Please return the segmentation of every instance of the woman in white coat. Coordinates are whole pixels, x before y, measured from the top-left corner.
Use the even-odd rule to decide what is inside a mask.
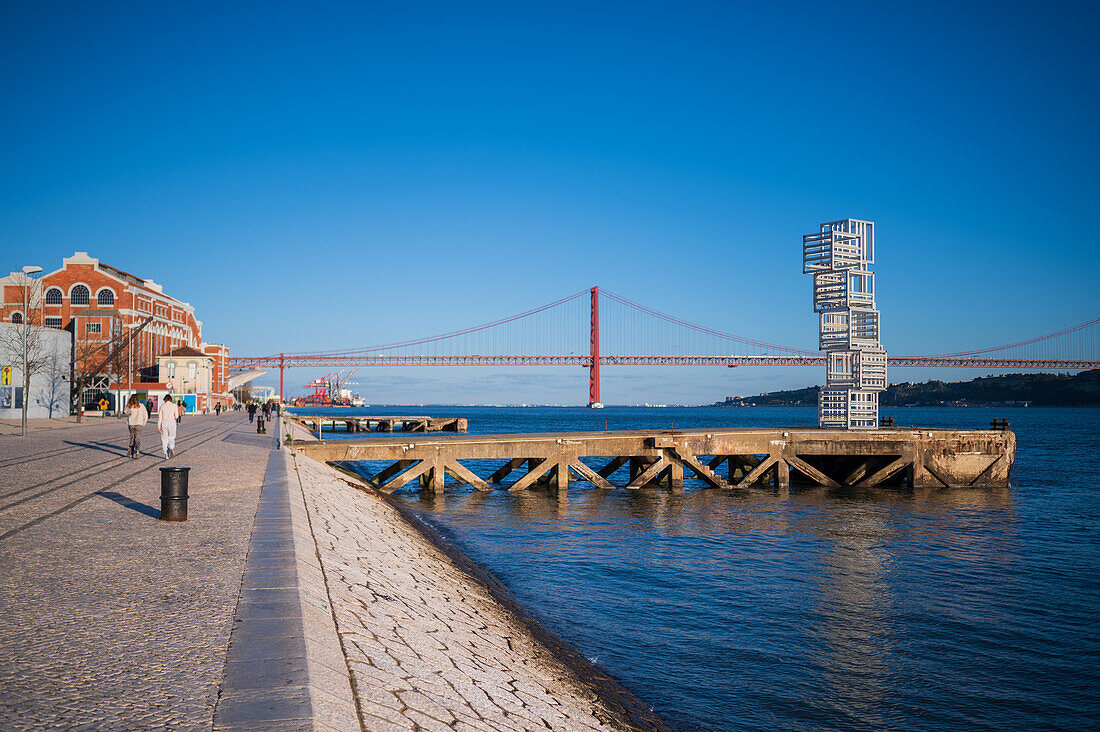
[[[158,429],[160,433],[162,446],[166,460],[170,458],[175,448],[176,431],[179,414],[178,409],[171,396],[167,395],[158,412]]]

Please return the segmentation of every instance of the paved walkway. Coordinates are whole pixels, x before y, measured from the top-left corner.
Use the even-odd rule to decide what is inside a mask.
[[[184,523],[159,522],[159,468],[169,464],[147,453],[159,448],[154,424],[145,428],[146,455],[136,461],[126,458],[127,428],[114,420],[33,432],[26,438],[0,436],[0,729],[329,730],[573,730],[632,729],[622,697],[608,702],[535,639],[530,630],[378,495],[360,491],[332,469],[286,450],[272,450],[275,434],[258,435],[243,413],[183,419],[172,464],[191,466],[189,520]]]
[[[38,431],[50,429],[62,429],[77,426],[76,416],[66,416],[52,419],[42,418],[28,419],[28,431]],[[0,419],[0,436],[22,435],[21,419]],[[102,418],[97,417],[96,421],[103,421]]]
[[[183,418],[172,464],[191,466],[189,522],[159,522],[159,468],[167,464],[158,457],[125,458],[128,435],[125,425],[112,420],[0,439],[0,729],[86,728],[91,729],[209,729],[225,666],[226,652],[259,494],[272,440],[256,434],[240,414]],[[147,452],[159,447],[155,425],[148,425],[143,436]]]

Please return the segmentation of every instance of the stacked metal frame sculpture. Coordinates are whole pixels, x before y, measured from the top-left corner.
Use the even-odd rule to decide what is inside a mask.
[[[869,268],[874,262],[874,222],[851,219],[822,223],[819,231],[803,236],[804,272],[813,276],[813,305],[820,318],[819,347],[826,355],[826,385],[819,391],[818,424],[821,428],[848,429],[874,429],[878,427],[878,394],[887,386],[887,357],[880,340],[880,315],[875,306],[874,275]]]

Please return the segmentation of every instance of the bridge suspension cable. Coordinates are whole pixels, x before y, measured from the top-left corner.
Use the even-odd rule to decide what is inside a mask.
[[[599,307],[600,288],[593,287],[507,317],[441,334],[357,348],[310,352],[291,352],[259,357],[230,357],[229,365],[240,368],[278,367],[280,374],[280,394],[285,367],[322,367],[444,365],[567,365],[587,367],[590,372],[590,402],[599,402],[599,365],[680,365],[771,366],[816,365],[824,363],[823,353],[749,338],[693,323],[641,304],[616,293],[604,290],[605,306]],[[889,365],[905,367],[974,367],[996,369],[1100,369],[1100,317],[1044,335],[998,346],[929,356],[889,356]]]
[[[919,357],[922,358],[953,358],[983,355],[1045,343],[1074,334],[1078,334],[1093,326],[1100,324],[1100,316],[1084,322],[1055,332],[1016,342],[987,348],[943,354],[936,354]],[[1095,331],[1090,335],[1093,335],[1090,352],[1096,352]]]
[[[783,354],[810,356],[820,356],[819,351],[812,351],[756,340],[717,330],[686,321],[671,315],[650,308],[607,290],[600,291],[614,301],[627,307],[668,323],[719,339]]]

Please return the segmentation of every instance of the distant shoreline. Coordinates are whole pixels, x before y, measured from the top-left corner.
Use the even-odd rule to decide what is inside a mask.
[[[1041,373],[1031,374],[1010,374],[988,377],[981,377],[961,382],[945,382],[933,380],[928,382],[891,384],[879,397],[879,407],[954,407],[963,408],[986,407],[1010,408],[1047,407],[1100,407],[1100,368],[1071,375]],[[816,407],[819,385],[802,389],[771,392],[749,397],[729,397],[710,406],[726,407],[763,406],[783,406]]]

